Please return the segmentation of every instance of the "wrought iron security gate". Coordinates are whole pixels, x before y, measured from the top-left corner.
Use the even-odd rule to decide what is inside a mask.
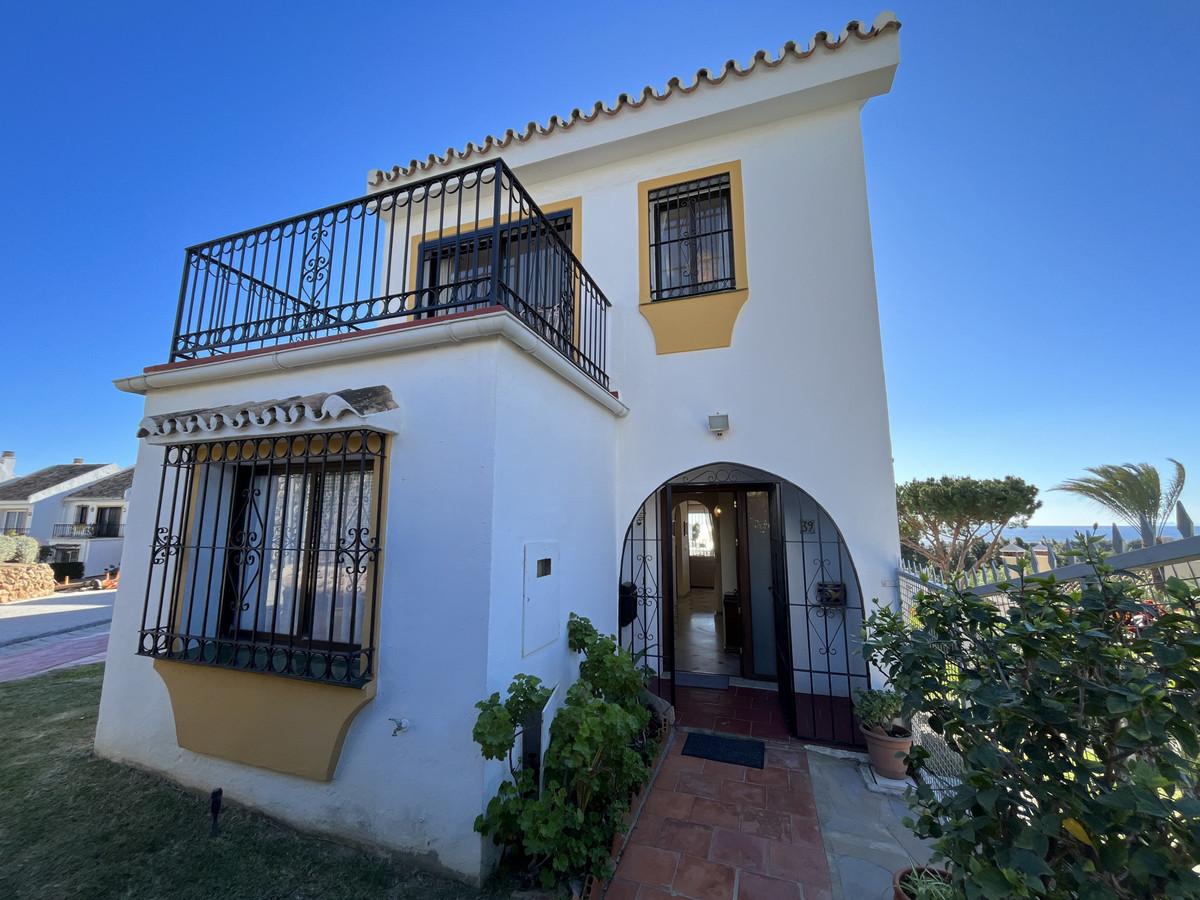
[[[632,652],[642,667],[649,671],[651,690],[670,702],[675,703],[673,669],[673,627],[669,599],[673,592],[668,554],[672,552],[670,533],[671,490],[668,484],[649,496],[635,516],[627,531],[623,547],[620,581],[627,591],[631,589],[633,605],[631,622],[621,622],[620,643]]]
[[[869,686],[869,670],[860,650],[864,603],[856,572],[839,528],[816,500],[791,482],[750,467],[720,464],[689,471],[669,481],[644,500],[625,535],[620,577],[632,599],[632,609],[620,632],[620,640],[652,674],[651,686],[662,698],[674,703],[674,627],[672,611],[674,560],[671,520],[674,493],[717,485],[733,490],[753,485],[770,487],[771,555],[777,674],[781,704],[791,732],[799,738],[848,745],[862,744],[853,713],[853,693]]]
[[[847,745],[863,745],[853,712],[853,695],[858,691],[869,687],[869,670],[860,650],[864,607],[857,575],[840,530],[822,507],[805,492],[790,483],[783,484],[783,511],[787,522],[785,538],[789,581],[789,610],[796,723],[794,732],[801,738]]]

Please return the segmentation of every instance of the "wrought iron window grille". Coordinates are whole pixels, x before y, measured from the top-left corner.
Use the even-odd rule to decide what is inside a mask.
[[[164,455],[137,654],[149,657],[280,675],[359,688],[374,678],[378,580],[382,554],[381,531],[387,437],[370,429],[349,430],[166,445]]]
[[[725,173],[653,190],[648,194],[650,231],[651,301],[658,301],[732,290],[736,287],[730,174]]]

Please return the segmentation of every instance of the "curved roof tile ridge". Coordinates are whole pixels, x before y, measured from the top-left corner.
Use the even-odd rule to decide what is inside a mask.
[[[503,149],[514,143],[524,143],[534,138],[569,129],[580,123],[591,123],[602,116],[612,117],[627,109],[639,109],[650,101],[664,102],[677,93],[690,94],[704,84],[718,86],[731,76],[747,77],[759,68],[773,69],[789,59],[804,60],[814,54],[819,46],[832,51],[844,46],[852,37],[860,41],[868,41],[886,32],[900,30],[901,24],[894,12],[886,11],[880,13],[868,28],[857,20],[851,20],[833,40],[826,31],[817,31],[803,50],[793,41],[787,41],[775,57],[762,48],[756,52],[747,66],[742,67],[733,59],[727,60],[716,76],[706,67],[699,68],[688,85],[679,76],[672,77],[662,92],[646,85],[636,97],[622,92],[611,107],[598,99],[587,113],[576,107],[566,119],[552,114],[545,126],[531,120],[520,132],[509,128],[500,138],[489,134],[480,143],[468,142],[463,149],[447,148],[442,155],[431,154],[424,160],[413,160],[406,166],[395,165],[388,171],[377,169],[371,172],[368,183],[374,187],[406,178],[414,174],[467,159],[477,153],[482,154],[495,149]]]

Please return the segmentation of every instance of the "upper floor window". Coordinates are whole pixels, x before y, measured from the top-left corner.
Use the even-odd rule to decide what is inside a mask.
[[[566,250],[572,247],[573,212],[566,210],[548,214],[542,219],[523,219],[499,230],[500,288],[506,299],[555,319],[570,314],[573,300],[573,274]],[[494,231],[489,228],[425,241],[421,244],[417,279],[419,316],[430,316],[460,311],[480,303],[491,303],[491,273]]]
[[[731,290],[735,289],[734,244],[730,177],[728,172],[652,190],[648,194],[651,256],[651,300],[656,301]]]
[[[650,327],[658,354],[731,347],[735,323],[749,296],[748,261],[741,161],[732,160],[695,169],[667,174],[638,183],[639,251],[639,311]]]
[[[139,649],[142,655],[299,677],[359,687],[373,677],[376,604],[385,439],[379,432],[359,430],[166,446]]]

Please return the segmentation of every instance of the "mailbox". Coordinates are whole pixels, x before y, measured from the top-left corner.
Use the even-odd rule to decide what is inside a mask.
[[[817,585],[816,595],[819,605],[826,606],[845,606],[845,587],[844,583],[836,582],[819,582]]]
[[[620,583],[618,592],[619,604],[619,627],[624,628],[633,623],[637,615],[637,589],[634,583],[626,581]]]

